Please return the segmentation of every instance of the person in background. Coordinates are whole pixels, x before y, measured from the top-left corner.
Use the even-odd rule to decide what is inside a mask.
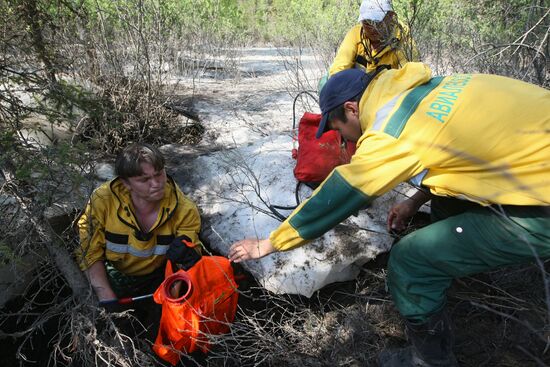
[[[87,277],[101,304],[106,305],[117,305],[117,299],[152,294],[164,279],[164,274],[167,252],[181,249],[183,238],[194,244],[200,244],[198,235],[201,225],[200,215],[194,203],[184,195],[173,179],[166,174],[164,158],[158,149],[148,144],[135,143],[125,148],[116,158],[115,167],[116,178],[103,184],[93,192],[85,210],[78,221],[80,244],[75,253],[80,267]],[[199,256],[200,246],[196,246],[190,253]]]
[[[401,238],[392,248],[388,264],[387,284],[397,309],[404,318],[410,347],[383,351],[379,357],[379,366],[458,366],[453,351],[453,335],[449,317],[445,310],[447,290],[454,279],[479,273],[503,266],[550,258],[550,141],[547,136],[550,126],[550,91],[535,85],[502,76],[481,74],[458,74],[445,77],[432,77],[431,70],[422,63],[410,62],[400,69],[384,70],[371,80],[370,75],[356,69],[341,71],[328,80],[320,95],[321,118],[317,138],[327,129],[338,130],[344,138],[357,143],[357,150],[349,164],[336,167],[320,186],[266,239],[245,239],[231,245],[229,259],[238,262],[264,256],[274,251],[290,250],[322,235],[355,212],[404,181],[409,181],[421,189],[411,197],[389,210],[388,230],[400,231],[422,205],[430,199],[433,223]]]
[[[410,61],[418,61],[419,57],[418,52],[407,28],[398,20],[398,16],[393,10],[390,0],[363,0],[360,8],[359,23],[349,30],[338,50],[335,58],[326,76],[319,81],[319,92],[330,77],[340,71],[356,67],[369,72],[375,71],[378,66],[385,65],[394,69],[398,69]]]

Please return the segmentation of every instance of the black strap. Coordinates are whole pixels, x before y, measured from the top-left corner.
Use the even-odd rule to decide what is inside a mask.
[[[302,91],[298,93],[294,99],[293,104],[293,132],[296,128],[296,103],[298,99],[302,94],[306,94],[310,96],[317,104],[319,104],[318,99],[311,93],[316,93],[313,91]]]
[[[381,64],[383,65],[378,65],[375,70],[369,73],[367,73],[368,80],[367,85],[382,71],[391,69],[391,66],[386,64]]]
[[[356,57],[355,62],[361,65],[366,68],[368,67],[369,61],[363,56],[358,54]],[[377,59],[379,58],[374,58],[374,64],[377,64],[379,60]]]
[[[296,187],[295,192],[296,206],[289,206],[269,205],[268,207],[273,214],[280,220],[283,221],[287,219],[287,216],[282,215],[277,209],[282,210],[293,210],[298,207],[300,203],[299,194],[299,189],[302,182],[298,181]],[[318,104],[318,99],[311,93],[316,93],[313,91],[300,91],[295,97],[293,101],[293,107],[292,111],[293,115],[293,132],[296,128],[296,104],[298,99],[302,94],[306,94],[309,96]]]
[[[298,181],[296,186],[295,193],[296,205],[294,206],[287,206],[271,205],[268,207],[273,214],[279,219],[282,221],[286,220],[288,216],[285,216],[280,213],[277,209],[284,210],[293,210],[297,208],[300,204],[299,194],[299,189],[302,182]]]

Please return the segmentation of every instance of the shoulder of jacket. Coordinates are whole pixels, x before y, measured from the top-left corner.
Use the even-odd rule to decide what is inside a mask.
[[[95,189],[91,196],[91,200],[95,206],[106,206],[107,204],[112,202],[115,200],[120,200],[121,192],[121,183],[119,178],[115,178],[115,179],[105,182]]]
[[[105,182],[99,186],[94,190],[92,194],[92,198],[97,198],[109,196],[112,196],[113,194],[111,187],[111,183],[112,184],[114,180],[110,180],[110,181]]]
[[[348,35],[353,35],[354,37],[359,39],[361,36],[361,32],[362,26],[360,23],[355,25],[348,31]]]

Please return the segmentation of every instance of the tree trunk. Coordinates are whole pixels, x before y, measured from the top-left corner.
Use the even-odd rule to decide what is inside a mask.
[[[40,240],[44,245],[49,255],[52,259],[56,267],[64,278],[71,289],[74,297],[79,301],[83,301],[87,298],[94,296],[89,283],[82,272],[78,267],[71,256],[49,224],[43,214],[43,210],[38,211],[41,214],[35,214],[26,200],[19,193],[11,172],[1,169],[0,171],[4,177],[7,188],[16,199],[27,218],[33,225]]]

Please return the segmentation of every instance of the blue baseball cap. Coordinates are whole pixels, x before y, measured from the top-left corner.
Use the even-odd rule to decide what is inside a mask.
[[[328,115],[332,110],[346,102],[363,93],[372,78],[370,75],[359,69],[347,69],[337,73],[330,77],[322,89],[320,93],[319,103],[322,115],[322,118],[316,134],[318,140],[327,129]]]

